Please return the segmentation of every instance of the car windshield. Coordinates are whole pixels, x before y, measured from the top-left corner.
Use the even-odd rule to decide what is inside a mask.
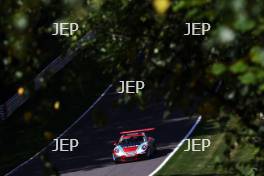
[[[144,139],[143,136],[133,136],[133,137],[121,139],[123,140],[119,142],[119,146],[120,145],[123,147],[131,146],[140,145],[143,141],[144,143]]]

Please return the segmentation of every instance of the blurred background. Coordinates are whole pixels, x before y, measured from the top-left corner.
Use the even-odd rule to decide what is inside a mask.
[[[198,133],[203,135],[206,131],[208,124],[213,124],[215,132],[211,137],[219,142],[219,146],[209,153],[211,162],[215,165],[207,171],[205,167],[197,168],[193,173],[202,174],[217,170],[221,173],[231,173],[235,175],[263,175],[264,161],[264,117],[263,113],[264,97],[264,0],[146,0],[142,1],[122,0],[18,0],[14,1],[2,0],[0,4],[0,99],[2,118],[0,122],[0,174],[2,175],[33,155],[58,135],[76,119],[100,94],[111,83],[115,83],[119,80],[143,80],[146,85],[146,90],[142,93],[131,96],[127,95],[119,103],[126,103],[133,101],[144,108],[144,103],[153,96],[162,98],[165,103],[164,119],[168,117],[173,106],[179,107],[183,110],[198,102],[197,114],[201,114],[203,118],[202,126]],[[56,22],[74,22],[79,24],[79,30],[69,37],[51,35],[55,30],[52,24]],[[191,22],[206,22],[211,24],[211,31],[203,36],[183,36],[187,29],[185,23]],[[35,78],[38,74],[60,55],[63,64],[57,71],[44,73],[38,76],[37,86]],[[9,110],[5,103],[15,94],[20,99],[26,97],[16,110],[7,116]],[[165,167],[164,175],[171,175],[181,171]],[[87,34],[93,36],[87,39],[80,39]],[[94,120],[95,125],[101,121]],[[104,129],[104,125],[97,126]]]

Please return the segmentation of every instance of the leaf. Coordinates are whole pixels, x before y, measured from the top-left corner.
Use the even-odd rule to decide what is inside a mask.
[[[244,74],[240,76],[239,75],[239,80],[244,84],[249,85],[250,84],[254,84],[256,81],[256,77],[252,72],[248,72]]]
[[[243,60],[239,60],[241,61],[238,61],[230,67],[230,69],[232,73],[237,73],[235,74],[240,73],[241,73],[245,72],[248,68],[248,66]]]
[[[261,70],[259,69],[256,74],[256,76],[258,80],[263,81],[264,79],[264,70]]]
[[[260,92],[264,92],[264,84],[261,84],[258,88],[258,89]]]
[[[258,46],[254,46],[250,51],[250,55],[252,62],[256,63],[257,64],[262,64],[260,65],[264,66],[264,49]]]
[[[157,13],[161,15],[165,14],[169,8],[171,3],[169,0],[154,0],[153,3],[154,8]]]
[[[177,2],[173,5],[172,9],[175,13],[176,12],[184,8],[185,6],[186,8],[186,4],[185,1],[178,1],[180,2],[176,1]]]
[[[238,15],[238,19],[235,21],[234,26],[236,29],[242,32],[246,32],[254,28],[256,24],[255,21],[254,21],[249,18],[244,14],[240,14],[242,15]]]
[[[220,63],[215,63],[212,67],[211,71],[213,75],[214,74],[216,76],[218,76],[222,74],[226,71],[226,66],[224,64]]]
[[[180,1],[175,1],[175,3],[173,5],[172,9],[175,13],[176,12],[180,10],[192,7],[197,7],[202,6],[206,4],[211,2],[211,0],[191,0],[185,1],[187,0],[182,0]]]

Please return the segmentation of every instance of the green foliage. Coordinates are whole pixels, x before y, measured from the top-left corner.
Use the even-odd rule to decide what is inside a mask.
[[[240,140],[245,140],[259,149],[263,148],[263,133],[260,132],[264,122],[256,114],[263,113],[264,75],[264,52],[263,48],[264,20],[263,12],[264,6],[264,0],[181,0],[171,1],[170,8],[162,8],[162,16],[153,7],[153,1],[104,0],[72,1],[60,1],[52,2],[47,0],[39,1],[1,1],[1,14],[0,19],[2,42],[0,49],[1,66],[0,75],[3,92],[16,90],[17,86],[27,82],[53,58],[70,47],[74,47],[79,38],[92,29],[96,34],[96,39],[88,42],[84,42],[83,53],[74,59],[84,63],[88,62],[89,68],[80,63],[75,66],[80,68],[72,71],[60,81],[55,81],[50,84],[45,80],[44,88],[51,87],[48,97],[43,95],[42,106],[38,106],[39,114],[36,121],[44,123],[44,128],[52,124],[44,120],[54,111],[45,111],[56,98],[52,97],[60,90],[72,92],[81,91],[83,85],[87,85],[87,80],[94,82],[98,81],[97,76],[91,77],[92,73],[99,71],[114,82],[118,80],[140,80],[145,81],[146,87],[140,95],[135,97],[126,96],[121,102],[126,103],[135,98],[143,105],[154,97],[158,99],[163,99],[168,110],[175,105],[179,107],[193,107],[193,102],[197,99],[204,99],[202,95],[207,95],[204,101],[200,103],[206,118],[206,111],[219,115],[215,117],[221,121],[238,117],[238,123],[244,126],[231,132],[226,129],[233,140],[226,140],[229,150],[226,154],[236,151],[234,144]],[[81,30],[73,36],[66,38],[49,37],[53,29],[51,24],[58,21],[69,21],[78,22]],[[263,163],[264,153],[259,150],[254,156],[254,162],[242,163],[238,161],[230,163],[228,155],[222,160],[228,164],[226,170],[238,165],[241,170],[254,167],[258,168],[256,175],[263,173]],[[206,36],[184,36],[186,29],[185,22],[210,22],[212,29]],[[106,118],[101,115],[93,119],[100,127],[107,124]],[[233,169],[237,174],[244,175],[237,169]],[[169,111],[164,112],[165,116],[169,115]],[[254,137],[248,132],[254,131]],[[221,109],[224,115],[218,113]],[[220,88],[214,88],[219,84]],[[104,83],[110,82],[100,81]]]
[[[224,73],[226,69],[226,66],[223,64],[219,63],[215,63],[214,65],[213,63],[212,69],[212,73],[217,76],[218,76]]]
[[[258,46],[254,46],[252,49],[251,47],[250,54],[251,59],[254,63],[259,64],[264,67],[264,49]]]
[[[239,77],[239,80],[244,84],[252,84],[256,83],[256,79],[254,74],[252,72],[248,72],[244,74]]]
[[[211,2],[211,0],[188,0],[190,1],[182,0],[178,0],[177,2],[176,0],[172,6],[173,12],[175,12],[179,11],[183,9],[188,9],[194,7],[200,7]]]
[[[247,71],[248,70],[248,66],[247,65],[243,60],[240,60],[238,61],[230,67],[231,72],[236,73],[236,74],[239,73],[243,73]]]

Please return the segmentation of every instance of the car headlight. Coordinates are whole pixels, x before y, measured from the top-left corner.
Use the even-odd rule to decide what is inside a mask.
[[[143,145],[142,148],[143,152],[144,151],[147,149],[147,145]]]
[[[122,149],[123,148],[116,146],[118,147],[114,148],[114,154],[118,156],[120,156],[125,155],[125,154]]]
[[[140,154],[141,154],[145,153],[148,148],[148,146],[145,142],[145,144],[142,144],[142,145],[138,147],[137,153]]]
[[[119,149],[117,148],[115,148],[114,151],[115,153],[119,153]]]

